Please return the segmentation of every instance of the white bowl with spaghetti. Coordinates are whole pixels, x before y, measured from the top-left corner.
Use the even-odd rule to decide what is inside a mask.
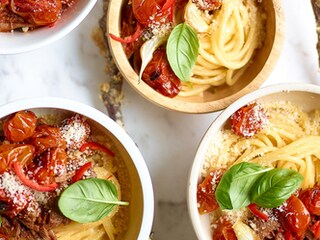
[[[93,168],[99,178],[103,178],[111,181],[116,185],[118,197],[130,204],[119,208],[113,208],[112,212],[112,216],[106,215],[99,221],[85,223],[71,221],[66,224],[53,228],[54,233],[58,239],[120,239],[129,240],[134,239],[145,240],[149,237],[153,220],[154,205],[153,190],[149,173],[144,160],[136,145],[123,129],[107,116],[101,112],[89,106],[70,100],[58,98],[45,98],[33,98],[21,100],[4,105],[0,107],[0,117],[3,124],[3,129],[10,116],[18,112],[22,114],[31,111],[38,117],[36,131],[39,125],[46,124],[51,124],[51,126],[56,126],[57,119],[61,119],[70,118],[70,116],[78,116],[86,121],[86,125],[91,127],[91,131],[90,136],[95,137],[96,142],[100,142],[109,148],[114,153],[105,155],[102,151],[96,155],[94,154],[89,160],[91,165],[100,164],[97,168]],[[74,136],[74,139],[78,138],[77,129],[81,129],[76,120],[74,128],[63,128],[68,137]],[[73,200],[71,204],[66,206],[64,211],[61,207],[61,200],[62,196],[66,190],[63,189],[58,205],[63,214],[70,209],[77,207]],[[83,170],[78,170],[72,178],[73,185],[87,180],[74,181],[74,177],[80,172],[82,179],[91,172],[84,174]],[[20,178],[15,168],[14,170],[23,184],[26,184],[24,180]],[[24,140],[23,144],[32,144],[29,140]],[[83,216],[90,216],[87,210]],[[73,122],[67,121],[65,127]],[[83,204],[79,211],[85,209]],[[41,226],[45,223],[39,222],[38,225]],[[26,185],[32,190],[33,186]],[[8,216],[2,214],[3,218]],[[108,171],[111,175],[107,176]],[[53,180],[55,181],[59,184],[58,180]],[[25,124],[29,124],[28,120]],[[67,152],[67,156],[71,155]]]
[[[299,234],[303,236],[308,229],[310,237],[310,217],[314,215],[307,202],[311,197],[306,195],[308,191],[313,191],[319,183],[319,167],[320,161],[317,141],[320,141],[320,87],[315,85],[291,83],[271,86],[260,89],[246,95],[238,100],[221,113],[208,129],[199,146],[190,173],[188,183],[188,208],[192,223],[198,239],[211,240],[213,236],[221,234],[221,226],[228,225],[231,232],[235,233],[238,239],[261,239],[269,233],[264,229],[269,229],[274,235],[281,234],[279,228],[283,227],[284,231],[289,231],[292,236]],[[255,192],[261,181],[251,186],[251,177],[244,178],[246,182],[237,186],[241,194],[228,188],[231,184],[224,185],[224,190],[228,197],[223,203],[220,183],[225,184],[223,177],[232,168],[241,164],[257,164],[263,169],[269,168],[278,171],[290,171],[300,179],[295,187],[289,191],[287,197],[282,199],[281,194],[285,195],[284,186],[279,187],[280,195],[275,191],[271,192],[272,197],[259,201],[259,193]],[[288,214],[291,198],[298,198],[306,210],[305,219],[298,219],[300,223],[304,224],[304,230],[299,223],[295,229],[300,229],[298,234],[292,225],[295,220],[292,214]],[[204,205],[203,194],[207,193],[210,188],[211,209]],[[258,210],[262,215],[255,215],[250,208],[250,204],[258,205]],[[252,104],[256,104],[263,108],[257,108],[249,114],[246,108]],[[247,119],[240,117],[244,112],[248,113]],[[271,229],[269,224],[273,219],[275,224]],[[246,190],[248,185],[250,194],[246,196]],[[204,179],[208,179],[213,178],[205,183]],[[222,171],[219,176],[216,171]],[[239,197],[236,201],[233,196]],[[275,199],[281,202],[274,203]],[[269,203],[272,207],[266,207]],[[287,215],[281,215],[281,211]],[[210,181],[211,187],[207,185]]]
[[[162,107],[176,111],[190,113],[206,113],[223,109],[240,97],[257,88],[267,79],[278,59],[283,43],[283,30],[284,20],[282,8],[279,0],[265,1],[250,1],[237,0],[236,4],[232,0],[220,1],[212,1],[206,5],[206,1],[167,1],[165,5],[149,6],[145,3],[136,0],[129,4],[127,0],[111,0],[106,21],[107,23],[110,48],[120,72],[136,91],[150,101]]]
[[[0,18],[4,18],[1,23],[0,32],[0,54],[13,54],[25,52],[40,48],[60,39],[66,35],[79,25],[89,13],[96,3],[96,0],[78,0],[68,6],[66,6],[74,1],[63,1],[69,4],[63,5],[62,13],[60,13],[57,20],[55,19],[53,24],[46,24],[46,26],[41,26],[37,27],[33,30],[29,30],[34,26],[33,20],[22,20],[22,18],[18,17],[8,10],[8,4],[3,9],[0,3]],[[16,30],[10,30],[10,26],[14,26],[18,26]],[[10,21],[14,21],[16,23],[10,23]],[[6,16],[10,13],[10,17]]]

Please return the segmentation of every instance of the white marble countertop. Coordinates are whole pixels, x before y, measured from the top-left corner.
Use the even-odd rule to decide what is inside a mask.
[[[124,88],[123,110],[125,126],[128,133],[137,144],[144,157],[150,172],[155,192],[155,214],[153,230],[157,240],[181,239],[188,240],[196,239],[188,215],[186,201],[187,178],[198,144],[206,130],[219,113],[201,115],[185,114],[168,111],[152,104],[141,97],[125,83]],[[26,97],[47,96],[63,97],[79,101],[92,106],[106,113],[106,109],[99,98],[99,85],[108,80],[104,72],[104,60],[91,38],[91,33],[102,13],[102,1],[99,0],[94,9],[81,25],[67,36],[50,46],[28,53],[17,55],[0,56],[0,105]],[[264,85],[287,82],[304,82],[316,84],[320,84],[320,75],[317,61],[315,24],[310,1],[292,0],[283,0],[283,6],[286,16],[286,38],[283,50],[278,63],[270,77]]]

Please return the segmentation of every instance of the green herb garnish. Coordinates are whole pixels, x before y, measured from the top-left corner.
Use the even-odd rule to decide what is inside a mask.
[[[97,221],[105,217],[110,214],[113,209],[116,205],[123,205],[125,206],[129,204],[128,202],[123,202],[118,200],[118,192],[115,186],[111,181],[103,179],[95,178],[89,178],[91,179],[82,180],[75,183],[71,185],[66,189],[64,190],[59,199],[58,204],[59,208],[63,215],[70,219],[80,223],[93,222]]]
[[[295,171],[287,169],[278,169],[266,168],[259,165],[245,162],[233,166],[224,174],[215,192],[216,199],[221,209],[239,209],[247,206],[251,203],[255,203],[259,206],[269,208],[273,208],[278,206],[288,199],[291,195],[300,185],[303,180],[303,176],[299,173]]]
[[[199,40],[195,31],[189,26],[185,23],[181,23],[174,28],[170,34],[167,43],[166,48],[166,52],[169,63],[176,76],[183,81],[188,81],[192,73],[192,69],[195,64],[198,55],[199,47]]]

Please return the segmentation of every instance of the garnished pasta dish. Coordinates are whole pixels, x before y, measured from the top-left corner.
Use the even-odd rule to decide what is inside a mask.
[[[209,214],[211,224],[213,240],[254,239],[258,240],[269,239],[320,239],[320,190],[319,186],[320,176],[320,151],[318,145],[320,138],[320,110],[316,109],[310,112],[305,112],[299,107],[288,102],[281,102],[263,103],[253,102],[241,108],[234,113],[224,127],[213,138],[206,155],[203,167],[203,181],[199,183],[197,191],[198,210],[200,214]]]
[[[131,0],[123,7],[121,23],[121,36],[116,36],[111,33],[110,37],[114,40],[122,43],[124,50],[134,69],[142,80],[155,90],[167,97],[201,95],[205,90],[213,91],[216,87],[224,85],[231,86],[238,81],[252,61],[256,49],[260,48],[264,42],[265,22],[266,17],[261,2],[256,0]]]
[[[44,240],[83,239],[121,239],[126,229],[128,222],[128,207],[130,196],[130,190],[127,186],[128,174],[116,148],[107,136],[101,134],[90,123],[86,118],[78,114],[70,116],[60,115],[37,115],[29,110],[17,112],[2,120],[0,152],[0,212],[1,220],[0,239],[21,239],[25,240],[40,239]]]

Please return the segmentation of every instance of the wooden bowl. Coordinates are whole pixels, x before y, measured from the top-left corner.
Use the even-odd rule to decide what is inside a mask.
[[[279,57],[282,48],[284,36],[284,20],[283,11],[279,0],[261,1],[261,3],[267,16],[266,21],[266,25],[265,38],[262,47],[257,50],[252,61],[253,62],[246,70],[240,79],[232,86],[224,86],[218,87],[214,93],[208,90],[204,92],[201,96],[184,97],[178,96],[174,98],[169,98],[162,95],[154,90],[144,82],[138,80],[139,78],[137,74],[133,69],[126,57],[122,44],[109,38],[109,45],[117,66],[124,77],[137,92],[150,101],[162,107],[176,111],[188,113],[207,113],[217,111],[225,108],[242,96],[258,88],[267,78],[273,69]],[[120,36],[120,23],[122,6],[127,3],[127,0],[110,0],[110,3],[106,20],[108,30],[107,35],[110,33]]]

